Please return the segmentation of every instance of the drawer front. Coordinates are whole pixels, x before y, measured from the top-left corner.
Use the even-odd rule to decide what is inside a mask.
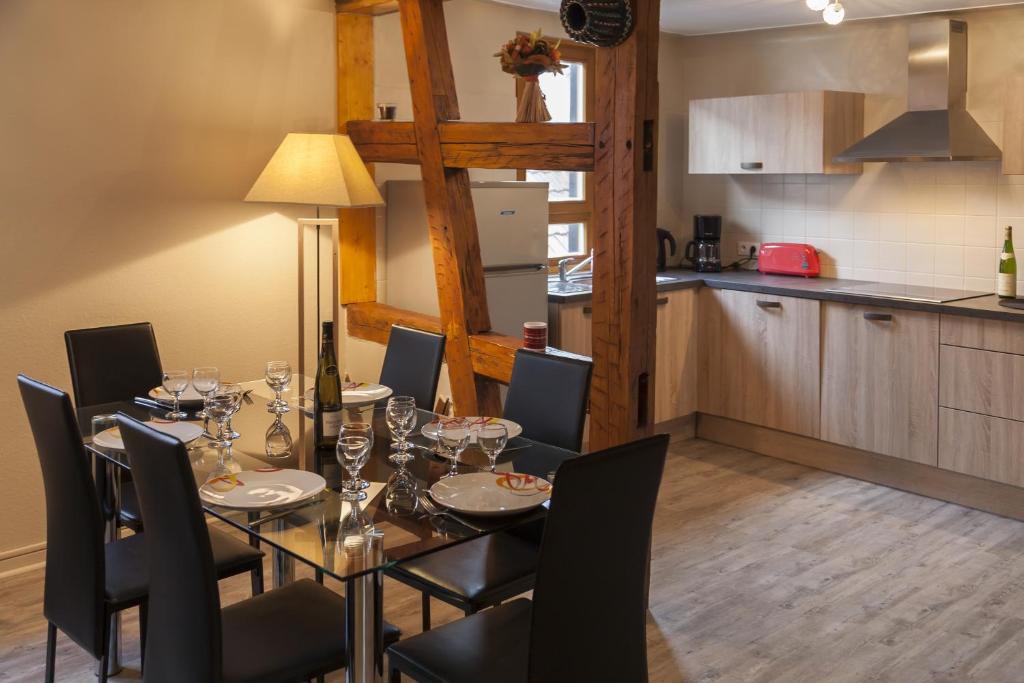
[[[1015,421],[945,408],[940,408],[939,465],[943,469],[1016,486],[1024,486],[1024,460],[1021,456],[1021,446],[1024,442],[1024,422]]]
[[[1021,323],[995,320],[967,318],[967,317],[944,314],[941,317],[941,327],[940,338],[942,344],[1009,353],[1024,354],[1024,315]]]
[[[940,351],[940,406],[992,416],[1016,420],[1024,420],[1024,356],[976,349],[943,345]]]

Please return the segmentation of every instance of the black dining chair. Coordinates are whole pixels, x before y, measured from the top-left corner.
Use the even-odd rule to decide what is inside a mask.
[[[411,396],[415,399],[417,407],[422,410],[432,411],[445,349],[445,336],[399,326],[393,324],[389,336],[379,382],[393,390],[393,395]]]
[[[148,544],[148,563],[151,592],[148,609],[147,646],[144,663],[147,682],[234,683],[306,680],[347,666],[345,598],[307,578],[222,609],[216,585],[213,558],[197,490],[185,447],[181,442],[122,414],[118,420],[135,475]],[[385,624],[385,643],[397,640],[397,630]]]
[[[47,518],[47,538],[43,612],[48,622],[46,681],[54,681],[57,629],[101,661],[101,680],[105,680],[110,618],[118,611],[138,606],[144,611],[150,588],[146,563],[148,534],[137,534],[104,544],[102,513],[70,398],[66,392],[19,374],[18,383],[36,446],[42,471]],[[246,572],[252,572],[254,593],[262,592],[262,553],[244,542],[211,528],[208,541],[214,550],[215,576],[222,578]],[[143,648],[146,640],[144,614],[140,614]]]
[[[421,614],[423,631],[431,629],[430,600],[435,598],[459,608],[468,616],[530,590],[533,586],[542,524],[533,524],[517,530],[485,536],[396,566],[388,570],[387,575],[421,592]],[[532,439],[575,451],[580,449],[585,418],[592,364],[584,360],[521,350],[516,354],[503,417],[521,424],[524,435]],[[517,460],[515,468],[545,478],[562,464],[565,459],[547,454],[524,469]]]
[[[400,673],[422,683],[488,683],[640,682],[648,680],[646,649],[647,582],[653,518],[668,445],[668,435],[659,435],[564,462],[559,471],[544,531],[532,602],[521,598],[407,639],[388,648],[391,683],[397,683]]]
[[[161,384],[162,368],[154,330],[149,322],[136,323],[65,331],[64,336],[76,408],[131,400],[137,396],[146,396],[151,389]],[[142,530],[133,483],[128,475],[123,481],[119,494],[119,514],[121,523],[136,531]]]

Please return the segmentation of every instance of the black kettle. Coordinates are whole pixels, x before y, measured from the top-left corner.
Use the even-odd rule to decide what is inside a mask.
[[[657,257],[657,272],[664,272],[667,267],[666,241],[670,250],[668,254],[674,256],[677,249],[677,243],[672,233],[668,230],[661,228],[657,228],[657,235],[658,252]]]

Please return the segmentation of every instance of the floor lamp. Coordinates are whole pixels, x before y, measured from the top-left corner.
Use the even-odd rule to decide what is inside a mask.
[[[317,230],[317,311],[320,305],[320,279],[319,230],[321,226],[329,226],[337,240],[340,220],[320,218],[320,207],[355,208],[384,206],[384,202],[376,184],[347,135],[289,133],[277,149],[244,199],[248,202],[284,203],[316,206],[316,218],[298,218],[298,327],[300,396],[305,375],[305,257],[304,234],[306,226],[315,226]],[[330,316],[333,321],[336,311]]]

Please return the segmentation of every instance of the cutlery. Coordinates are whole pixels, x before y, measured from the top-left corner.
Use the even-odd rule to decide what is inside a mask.
[[[250,397],[254,390],[250,389],[243,392],[242,396],[242,400],[248,405],[254,405],[254,400]]]
[[[134,403],[141,406],[151,408],[162,409],[166,409],[169,407],[162,404],[157,401],[151,399],[140,397],[134,397]]]
[[[430,516],[439,516],[456,522],[470,529],[479,533],[484,533],[489,530],[468,521],[433,502],[427,493],[421,491],[417,496],[421,506]]]

